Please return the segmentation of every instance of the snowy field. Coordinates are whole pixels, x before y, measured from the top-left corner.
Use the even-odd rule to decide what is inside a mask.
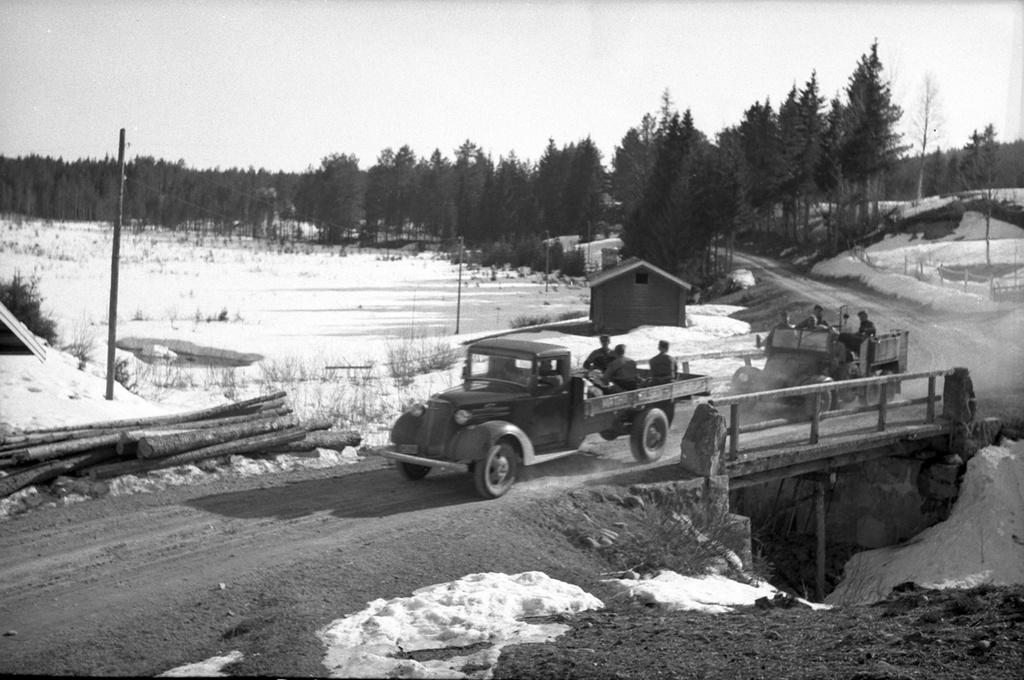
[[[317,382],[317,399],[331,408],[355,404],[351,396],[372,386],[380,428],[368,438],[378,444],[400,405],[457,384],[459,366],[422,375],[405,385],[395,384],[384,367],[389,343],[399,341],[404,329],[424,327],[439,331],[434,340],[459,348],[464,341],[507,326],[507,319],[519,314],[586,312],[587,289],[548,290],[536,279],[470,277],[462,301],[468,317],[459,336],[451,336],[457,272],[449,263],[421,255],[390,262],[373,253],[339,255],[337,251],[276,252],[251,243],[189,242],[148,234],[124,243],[118,335],[186,339],[199,344],[265,355],[265,362],[365,362],[372,370]],[[389,652],[466,644],[483,635],[493,643],[474,658],[484,670],[494,667],[502,645],[559,635],[563,626],[524,623],[523,616],[581,611],[604,606],[591,595],[536,571],[523,574],[474,574],[397,598],[370,602],[365,611],[336,620],[318,633],[325,646],[325,672],[337,676],[454,677],[467,658],[422,664],[388,658]],[[908,580],[936,587],[1024,581],[1024,550],[1012,539],[1024,534],[1024,446],[1007,441],[985,450],[969,462],[961,497],[950,518],[903,545],[857,554],[831,601],[868,603],[885,596],[894,584]],[[238,370],[230,384],[221,373],[180,387],[142,388],[143,398],[119,388],[114,403],[103,400],[102,365],[90,364],[81,372],[74,358],[51,349],[45,364],[31,357],[0,357],[0,427],[39,427],[183,410],[259,392],[259,365]],[[86,327],[104,339],[109,238],[96,226],[3,224],[0,272],[36,275],[47,306],[63,328]],[[955,235],[933,242],[894,236],[859,255],[842,255],[815,267],[819,276],[858,277],[877,290],[932,305],[975,310],[993,309],[982,292],[940,286],[938,280],[901,274],[904,263],[924,259],[949,265],[984,264],[984,241],[979,244],[977,215],[969,213]],[[655,353],[658,339],[669,340],[676,355],[751,346],[748,325],[727,317],[735,308],[707,305],[689,307],[689,328],[644,327],[614,338],[640,360]],[[770,586],[749,586],[717,577],[694,579],[665,574],[640,581],[620,582],[622,594],[665,606],[716,612],[775,592]],[[1024,231],[1002,223],[993,227],[992,261],[1007,263],[1024,251]],[[219,668],[241,657],[234,653],[170,671],[168,675],[218,675]],[[578,359],[595,346],[592,340],[546,331],[527,336],[568,345]],[[721,360],[696,364],[694,370],[727,379],[738,363]],[[288,388],[299,409],[310,404],[299,382]],[[14,497],[0,503],[0,515],[10,513]],[[230,320],[206,322],[226,308]],[[260,473],[241,464],[232,474]],[[355,457],[326,461],[333,466]]]

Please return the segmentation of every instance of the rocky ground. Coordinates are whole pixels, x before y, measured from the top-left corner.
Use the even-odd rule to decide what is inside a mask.
[[[571,619],[572,631],[552,643],[524,645],[505,649],[496,670],[495,678],[585,678],[589,679],[666,678],[788,678],[909,679],[1020,678],[1024,673],[1024,587],[985,587],[962,591],[921,590],[908,584],[904,590],[873,606],[814,611],[799,607],[746,608],[734,613],[713,615],[690,612],[668,612],[635,604],[614,604],[604,611],[584,613]]]

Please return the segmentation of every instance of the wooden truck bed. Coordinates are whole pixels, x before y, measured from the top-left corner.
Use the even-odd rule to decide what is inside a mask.
[[[689,374],[679,374],[678,378],[671,383],[587,399],[584,403],[584,417],[590,417],[609,412],[638,407],[653,403],[675,400],[696,395],[709,395],[711,387],[709,376]]]

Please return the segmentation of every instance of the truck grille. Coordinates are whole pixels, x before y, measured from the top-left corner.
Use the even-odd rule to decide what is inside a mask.
[[[421,449],[422,454],[431,457],[437,457],[442,455],[453,413],[453,406],[446,401],[430,399],[427,404],[427,409],[424,415],[425,421],[424,425],[421,429],[418,443]]]

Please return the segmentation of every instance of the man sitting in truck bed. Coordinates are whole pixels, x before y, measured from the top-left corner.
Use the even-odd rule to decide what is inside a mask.
[[[674,380],[677,372],[677,365],[676,361],[672,356],[668,354],[669,344],[666,340],[661,340],[658,344],[659,353],[650,359],[649,362],[651,385],[661,385],[666,384]]]
[[[635,361],[625,356],[625,345],[619,343],[614,350],[615,357],[602,376],[604,383],[608,385],[605,392],[611,394],[638,389],[638,375]]]

